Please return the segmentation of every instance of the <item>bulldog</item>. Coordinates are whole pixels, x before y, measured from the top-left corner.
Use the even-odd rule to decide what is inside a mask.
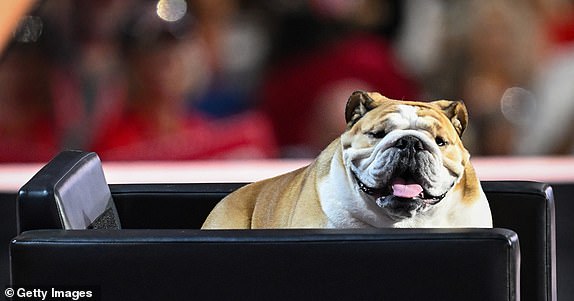
[[[469,159],[470,155],[464,147],[460,138],[467,125],[468,115],[465,105],[459,101],[440,100],[427,102],[391,100],[378,93],[357,91],[352,94],[348,100],[345,112],[347,130],[329,145],[310,165],[283,175],[249,184],[232,193],[219,202],[203,224],[203,229],[296,228],[350,228],[383,227],[405,228],[416,227],[493,227],[489,205]]]

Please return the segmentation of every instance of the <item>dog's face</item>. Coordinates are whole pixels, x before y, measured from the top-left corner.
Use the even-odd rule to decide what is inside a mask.
[[[460,138],[467,124],[467,112],[463,102],[441,100],[427,103],[419,102],[391,100],[377,93],[359,92],[354,93],[349,99],[346,110],[347,131],[341,136],[344,163],[353,179],[356,189],[367,202],[375,202],[390,219],[399,221],[427,211],[440,202],[455,186],[463,175],[465,166],[468,162],[470,156],[463,146]]]

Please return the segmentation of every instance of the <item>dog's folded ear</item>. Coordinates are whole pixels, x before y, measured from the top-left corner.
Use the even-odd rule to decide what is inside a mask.
[[[351,94],[348,100],[346,105],[345,114],[347,129],[349,129],[362,117],[369,111],[378,106],[384,101],[389,99],[376,92],[372,92],[356,91]]]
[[[461,136],[466,128],[468,123],[468,114],[466,106],[462,100],[452,101],[442,100],[430,102],[439,107],[451,122],[453,125],[459,136]]]

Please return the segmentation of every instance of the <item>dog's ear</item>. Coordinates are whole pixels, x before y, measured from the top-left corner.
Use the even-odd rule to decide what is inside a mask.
[[[385,100],[389,100],[387,98],[376,92],[355,91],[351,95],[348,100],[346,105],[345,114],[347,129],[349,129],[362,117],[369,111],[378,106]]]
[[[468,124],[468,114],[466,106],[462,100],[454,101],[442,100],[441,100],[431,102],[439,107],[451,122],[460,137],[462,135]]]

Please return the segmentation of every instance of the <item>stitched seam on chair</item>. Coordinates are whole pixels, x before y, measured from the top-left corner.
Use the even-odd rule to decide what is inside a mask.
[[[223,240],[186,240],[185,238],[180,240],[176,239],[154,240],[150,241],[145,238],[138,239],[122,238],[112,241],[106,240],[105,238],[88,240],[74,239],[68,239],[63,237],[48,239],[37,239],[21,241],[13,241],[12,244],[21,245],[91,245],[95,244],[110,245],[114,245],[123,244],[128,245],[151,244],[164,244],[168,243],[177,244],[268,244],[272,244],[276,245],[297,243],[300,244],[336,244],[361,243],[376,243],[413,241],[418,243],[433,242],[444,242],[460,240],[460,238],[450,238],[430,239],[426,238],[418,239],[400,239],[343,239],[323,240],[319,239],[299,240],[295,239],[291,240],[281,240],[277,241],[271,240],[237,240],[233,241]],[[481,242],[485,242],[492,241],[492,239],[501,241],[508,242],[508,240],[500,237],[491,237],[491,239],[478,238],[465,239],[464,241]],[[95,230],[84,230],[87,231],[97,231]]]

